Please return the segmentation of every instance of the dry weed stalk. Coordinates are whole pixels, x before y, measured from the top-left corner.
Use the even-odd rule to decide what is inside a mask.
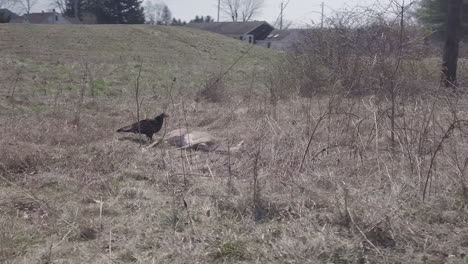
[[[22,73],[21,69],[20,69],[16,71],[15,76],[12,82],[8,87],[7,98],[8,96],[11,100],[15,100],[14,99],[16,92],[17,85],[19,80],[20,80]]]
[[[144,98],[143,97],[140,101],[140,81],[141,73],[143,65],[143,60],[141,60],[138,68],[138,74],[135,83],[135,92],[136,112],[136,118],[138,125],[138,126],[139,145],[141,149],[142,143],[142,137],[140,125],[140,112],[141,106],[143,102]]]
[[[253,160],[252,183],[252,208],[255,220],[259,221],[263,219],[263,211],[262,213],[263,208],[261,194],[261,186],[259,182],[259,164],[261,157],[262,148],[264,137],[263,133],[258,139],[255,153],[254,154]]]
[[[252,43],[240,56],[239,55],[236,59],[225,71],[218,74],[210,74],[205,81],[205,86],[200,92],[201,96],[209,101],[216,102],[220,102],[223,98],[222,90],[224,89],[224,83],[223,81],[225,76],[230,73],[233,68],[239,63],[244,56],[248,55],[251,50],[254,46]]]
[[[443,144],[445,140],[449,139],[453,130],[460,126],[463,122],[464,123],[468,124],[468,120],[454,120],[450,125],[445,132],[432,155],[429,163],[429,167],[427,171],[426,178],[424,182],[423,192],[422,197],[423,195],[423,201],[425,200],[429,182],[434,173],[433,169],[435,165],[437,155],[442,148]]]
[[[81,116],[82,110],[83,105],[84,101],[86,86],[86,74],[84,74],[83,73],[81,82],[82,80],[81,86],[79,92],[79,98],[77,102],[75,110],[75,114],[74,119],[72,123],[79,129],[80,127]]]
[[[0,178],[5,182],[15,187],[22,192],[22,194],[41,205],[43,205],[48,209],[48,213],[52,214],[56,217],[67,226],[70,230],[64,236],[60,242],[51,248],[56,248],[59,244],[63,242],[70,232],[72,230],[79,233],[80,231],[78,227],[76,226],[75,222],[71,222],[65,219],[61,216],[62,212],[52,207],[49,203],[44,200],[39,198],[28,190],[22,187],[11,181],[2,175],[0,173]],[[102,255],[107,257],[112,255],[109,254],[108,256],[102,248],[93,241],[90,240],[91,245]],[[109,258],[110,263],[112,263],[112,257]],[[110,239],[111,242],[111,238]]]
[[[302,156],[301,162],[299,167],[299,171],[302,171],[304,164],[306,158],[309,152],[309,149],[319,126],[320,124],[329,114],[330,113],[326,112],[318,117],[317,121],[315,123],[314,129],[313,129],[308,141],[306,147]]]
[[[93,99],[95,96],[95,82],[92,71],[90,70],[89,63],[83,60],[81,62],[81,66],[84,72],[84,74],[88,84],[90,92],[90,95]]]

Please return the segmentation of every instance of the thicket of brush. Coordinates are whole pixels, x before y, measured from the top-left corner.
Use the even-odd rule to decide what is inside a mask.
[[[142,112],[153,115],[155,105],[164,105],[170,116],[167,129],[184,127],[208,131],[221,139],[222,153],[204,153],[176,150],[163,145],[148,149],[124,138],[108,135],[121,123],[132,118],[133,101],[121,94],[97,96],[90,92],[84,77],[74,94],[34,98],[53,103],[41,113],[4,116],[5,125],[1,132],[0,174],[2,178],[0,245],[0,259],[5,262],[78,263],[348,263],[466,263],[468,250],[468,177],[468,102],[462,88],[455,93],[439,86],[438,53],[424,42],[424,33],[397,18],[393,22],[371,12],[357,16],[340,14],[323,30],[309,30],[294,52],[269,67],[259,79],[254,73],[245,77],[251,87],[236,95],[227,89],[234,85],[210,75],[199,92],[168,93],[141,102]],[[12,113],[21,106],[17,95],[9,91],[9,101],[0,106]],[[466,79],[465,60],[460,60],[460,87]],[[245,143],[240,151],[229,150],[241,140]],[[170,89],[180,84],[171,80]],[[255,88],[258,83],[265,89]]]

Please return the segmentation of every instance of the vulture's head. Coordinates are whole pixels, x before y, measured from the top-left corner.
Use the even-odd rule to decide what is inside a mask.
[[[155,117],[155,119],[163,119],[168,117],[170,116],[165,113],[163,113]]]

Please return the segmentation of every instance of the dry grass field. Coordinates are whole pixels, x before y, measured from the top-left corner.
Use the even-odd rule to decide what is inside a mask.
[[[393,145],[391,139],[387,100],[371,96],[344,96],[339,92],[319,95],[304,99],[295,92],[274,101],[264,83],[270,66],[284,55],[226,38],[179,27],[117,26],[67,26],[1,25],[0,33],[0,263],[341,263],[384,263],[457,264],[468,263],[468,101],[465,94],[444,93],[437,86],[437,62],[428,59],[427,65],[411,73],[426,91],[399,102]],[[210,152],[181,150],[164,143],[150,147],[136,135],[116,134],[115,130],[136,120],[135,86],[140,68],[139,88],[142,118],[151,118],[164,111],[170,116],[158,138],[168,131],[182,127],[208,132],[217,138],[217,150]],[[220,82],[213,86],[213,77],[227,71],[240,56],[244,56]],[[467,74],[462,63],[462,83]]]

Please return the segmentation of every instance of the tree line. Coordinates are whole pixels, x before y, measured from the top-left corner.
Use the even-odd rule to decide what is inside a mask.
[[[52,5],[62,13],[69,17],[76,17],[82,20],[86,17],[90,17],[94,18],[93,23],[104,24],[142,24],[144,23],[162,25],[173,25],[177,26],[187,24],[187,22],[173,17],[171,11],[167,5],[149,0],[145,1],[141,0],[49,0]],[[234,22],[241,21],[251,21],[259,14],[264,4],[264,0],[220,0],[220,11],[230,20]],[[37,4],[39,0],[0,0],[0,9],[5,8],[19,12],[20,11],[29,14]],[[197,16],[188,22],[206,23],[215,21],[212,16]],[[0,21],[5,23],[9,21],[9,16],[0,14]]]
[[[141,24],[145,23],[155,25],[163,25],[182,26],[187,24],[187,22],[178,18],[173,17],[172,12],[166,4],[158,3],[151,1],[146,1],[144,5],[142,0],[55,0],[57,5],[67,17],[77,17],[81,19],[88,14],[92,14],[96,19],[96,23],[101,24]],[[214,22],[214,19],[210,16],[197,16],[188,22]]]
[[[141,5],[142,1],[140,0],[65,0],[61,1],[57,1],[58,5],[62,10],[62,13],[69,17],[76,17],[81,20],[86,16],[90,15],[94,16],[98,24],[142,24],[145,22],[144,9]]]

